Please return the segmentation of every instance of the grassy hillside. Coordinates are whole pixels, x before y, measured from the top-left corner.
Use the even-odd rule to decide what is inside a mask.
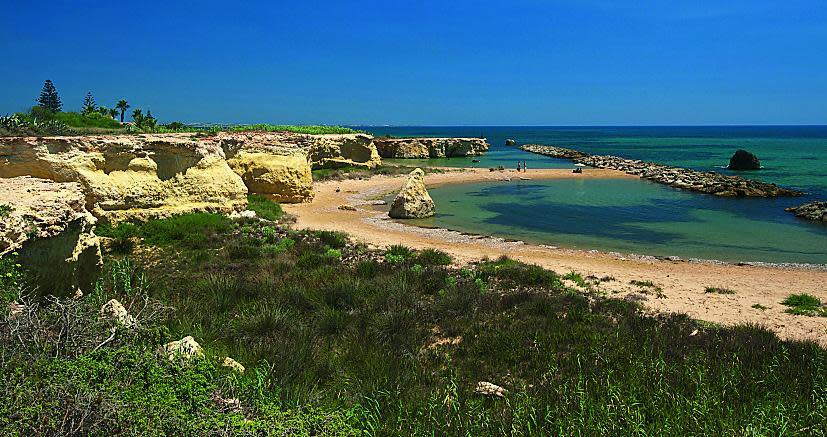
[[[280,222],[234,221],[207,213],[100,230],[112,239],[105,274],[94,291],[79,299],[44,300],[33,310],[41,324],[3,314],[0,331],[4,402],[0,408],[0,429],[29,435],[73,429],[79,432],[197,434],[243,432],[282,434],[479,435],[524,434],[670,434],[741,435],[824,434],[827,421],[827,352],[813,343],[783,341],[758,326],[716,327],[679,315],[647,316],[635,302],[606,298],[599,279],[565,275],[581,286],[569,289],[557,273],[504,258],[459,267],[442,251],[414,251],[399,245],[374,252],[335,232],[295,232]],[[139,328],[117,332],[115,340],[98,347],[110,334],[96,320],[99,306],[114,296],[139,318]],[[206,358],[183,368],[157,355],[157,345],[191,334],[205,348]],[[479,382],[490,382],[507,390],[502,397],[475,393]],[[218,364],[229,355],[248,367],[243,375],[234,374]],[[60,337],[65,320],[86,320],[85,328]],[[37,342],[19,342],[20,320]],[[23,280],[0,283],[7,289]]]

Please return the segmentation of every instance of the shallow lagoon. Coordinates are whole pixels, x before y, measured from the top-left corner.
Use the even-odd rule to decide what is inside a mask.
[[[803,221],[784,211],[784,207],[798,204],[800,199],[732,199],[691,193],[636,179],[575,179],[568,180],[493,182],[455,185],[434,188],[429,190],[437,205],[438,216],[410,223],[424,226],[441,227],[470,233],[495,235],[534,243],[576,248],[687,258],[717,259],[727,261],[757,261],[781,263],[827,264],[827,226]]]

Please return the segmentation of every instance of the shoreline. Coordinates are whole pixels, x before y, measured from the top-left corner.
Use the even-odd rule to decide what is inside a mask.
[[[495,258],[504,255],[517,260],[542,266],[563,275],[573,271],[583,276],[612,277],[615,281],[601,283],[596,289],[610,297],[639,300],[648,311],[685,313],[694,318],[727,325],[746,323],[762,324],[784,338],[813,340],[827,347],[827,317],[810,317],[788,314],[780,302],[792,293],[810,293],[827,302],[827,269],[796,265],[743,263],[736,264],[711,260],[681,260],[594,250],[572,249],[507,240],[501,237],[478,235],[444,229],[420,227],[394,221],[378,208],[375,199],[400,188],[407,176],[377,176],[360,180],[327,181],[315,184],[313,202],[282,205],[285,211],[296,216],[296,228],[323,229],[348,233],[356,240],[377,248],[400,243],[416,249],[435,248],[450,253],[458,264],[470,263],[486,257]],[[485,181],[500,181],[505,183],[518,177],[515,171],[494,172],[475,168],[445,169],[443,173],[430,173],[425,176],[428,187]],[[570,169],[536,169],[526,173],[532,179],[603,178],[638,178],[618,171],[597,169],[581,174],[573,174]],[[662,297],[635,286],[630,281],[651,281],[662,290]],[[705,294],[705,287],[726,287],[737,291],[731,295]],[[343,205],[354,207],[355,211],[338,209]],[[755,304],[768,308],[764,310],[754,309]]]

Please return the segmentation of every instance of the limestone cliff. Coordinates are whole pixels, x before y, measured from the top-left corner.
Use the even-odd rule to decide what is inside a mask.
[[[379,154],[383,158],[437,158],[471,156],[483,155],[489,149],[489,145],[485,139],[477,138],[375,138],[374,143]]]
[[[363,134],[330,134],[326,135],[315,135],[311,136],[312,143],[309,149],[309,158],[314,168],[331,168],[347,166],[353,166],[369,168],[374,168],[381,164],[381,159],[372,136]]]
[[[107,221],[142,220],[195,211],[229,212],[245,208],[247,190],[241,178],[227,164],[222,149],[213,142],[200,140],[189,134],[156,135],[61,137],[14,137],[0,138],[0,177],[5,178],[27,175],[59,182],[78,182],[84,194],[87,208],[97,217]]]
[[[0,215],[0,256],[12,252],[18,252],[24,265],[33,274],[40,291],[57,293],[80,287],[86,290],[90,287],[102,262],[99,239],[92,231],[96,220],[85,208],[85,200],[80,185],[76,183],[58,183],[48,180],[25,177],[0,180],[0,205],[3,211]]]
[[[282,203],[297,203],[312,200],[312,173],[307,151],[311,144],[306,138],[282,133],[251,133],[220,133],[215,138],[224,152],[230,167],[242,178],[250,193],[262,194]]]

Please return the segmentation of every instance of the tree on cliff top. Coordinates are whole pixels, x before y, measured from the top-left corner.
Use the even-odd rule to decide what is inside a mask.
[[[130,106],[127,101],[123,99],[119,101],[115,107],[116,109],[120,110],[120,121],[122,124],[124,120],[124,116],[125,112]]]
[[[91,93],[92,92],[88,92],[84,99],[82,109],[82,113],[86,115],[95,112],[97,107],[95,100]]]
[[[39,106],[54,112],[60,112],[62,109],[62,103],[54,85],[51,80],[46,80],[39,97],[37,100]]]

